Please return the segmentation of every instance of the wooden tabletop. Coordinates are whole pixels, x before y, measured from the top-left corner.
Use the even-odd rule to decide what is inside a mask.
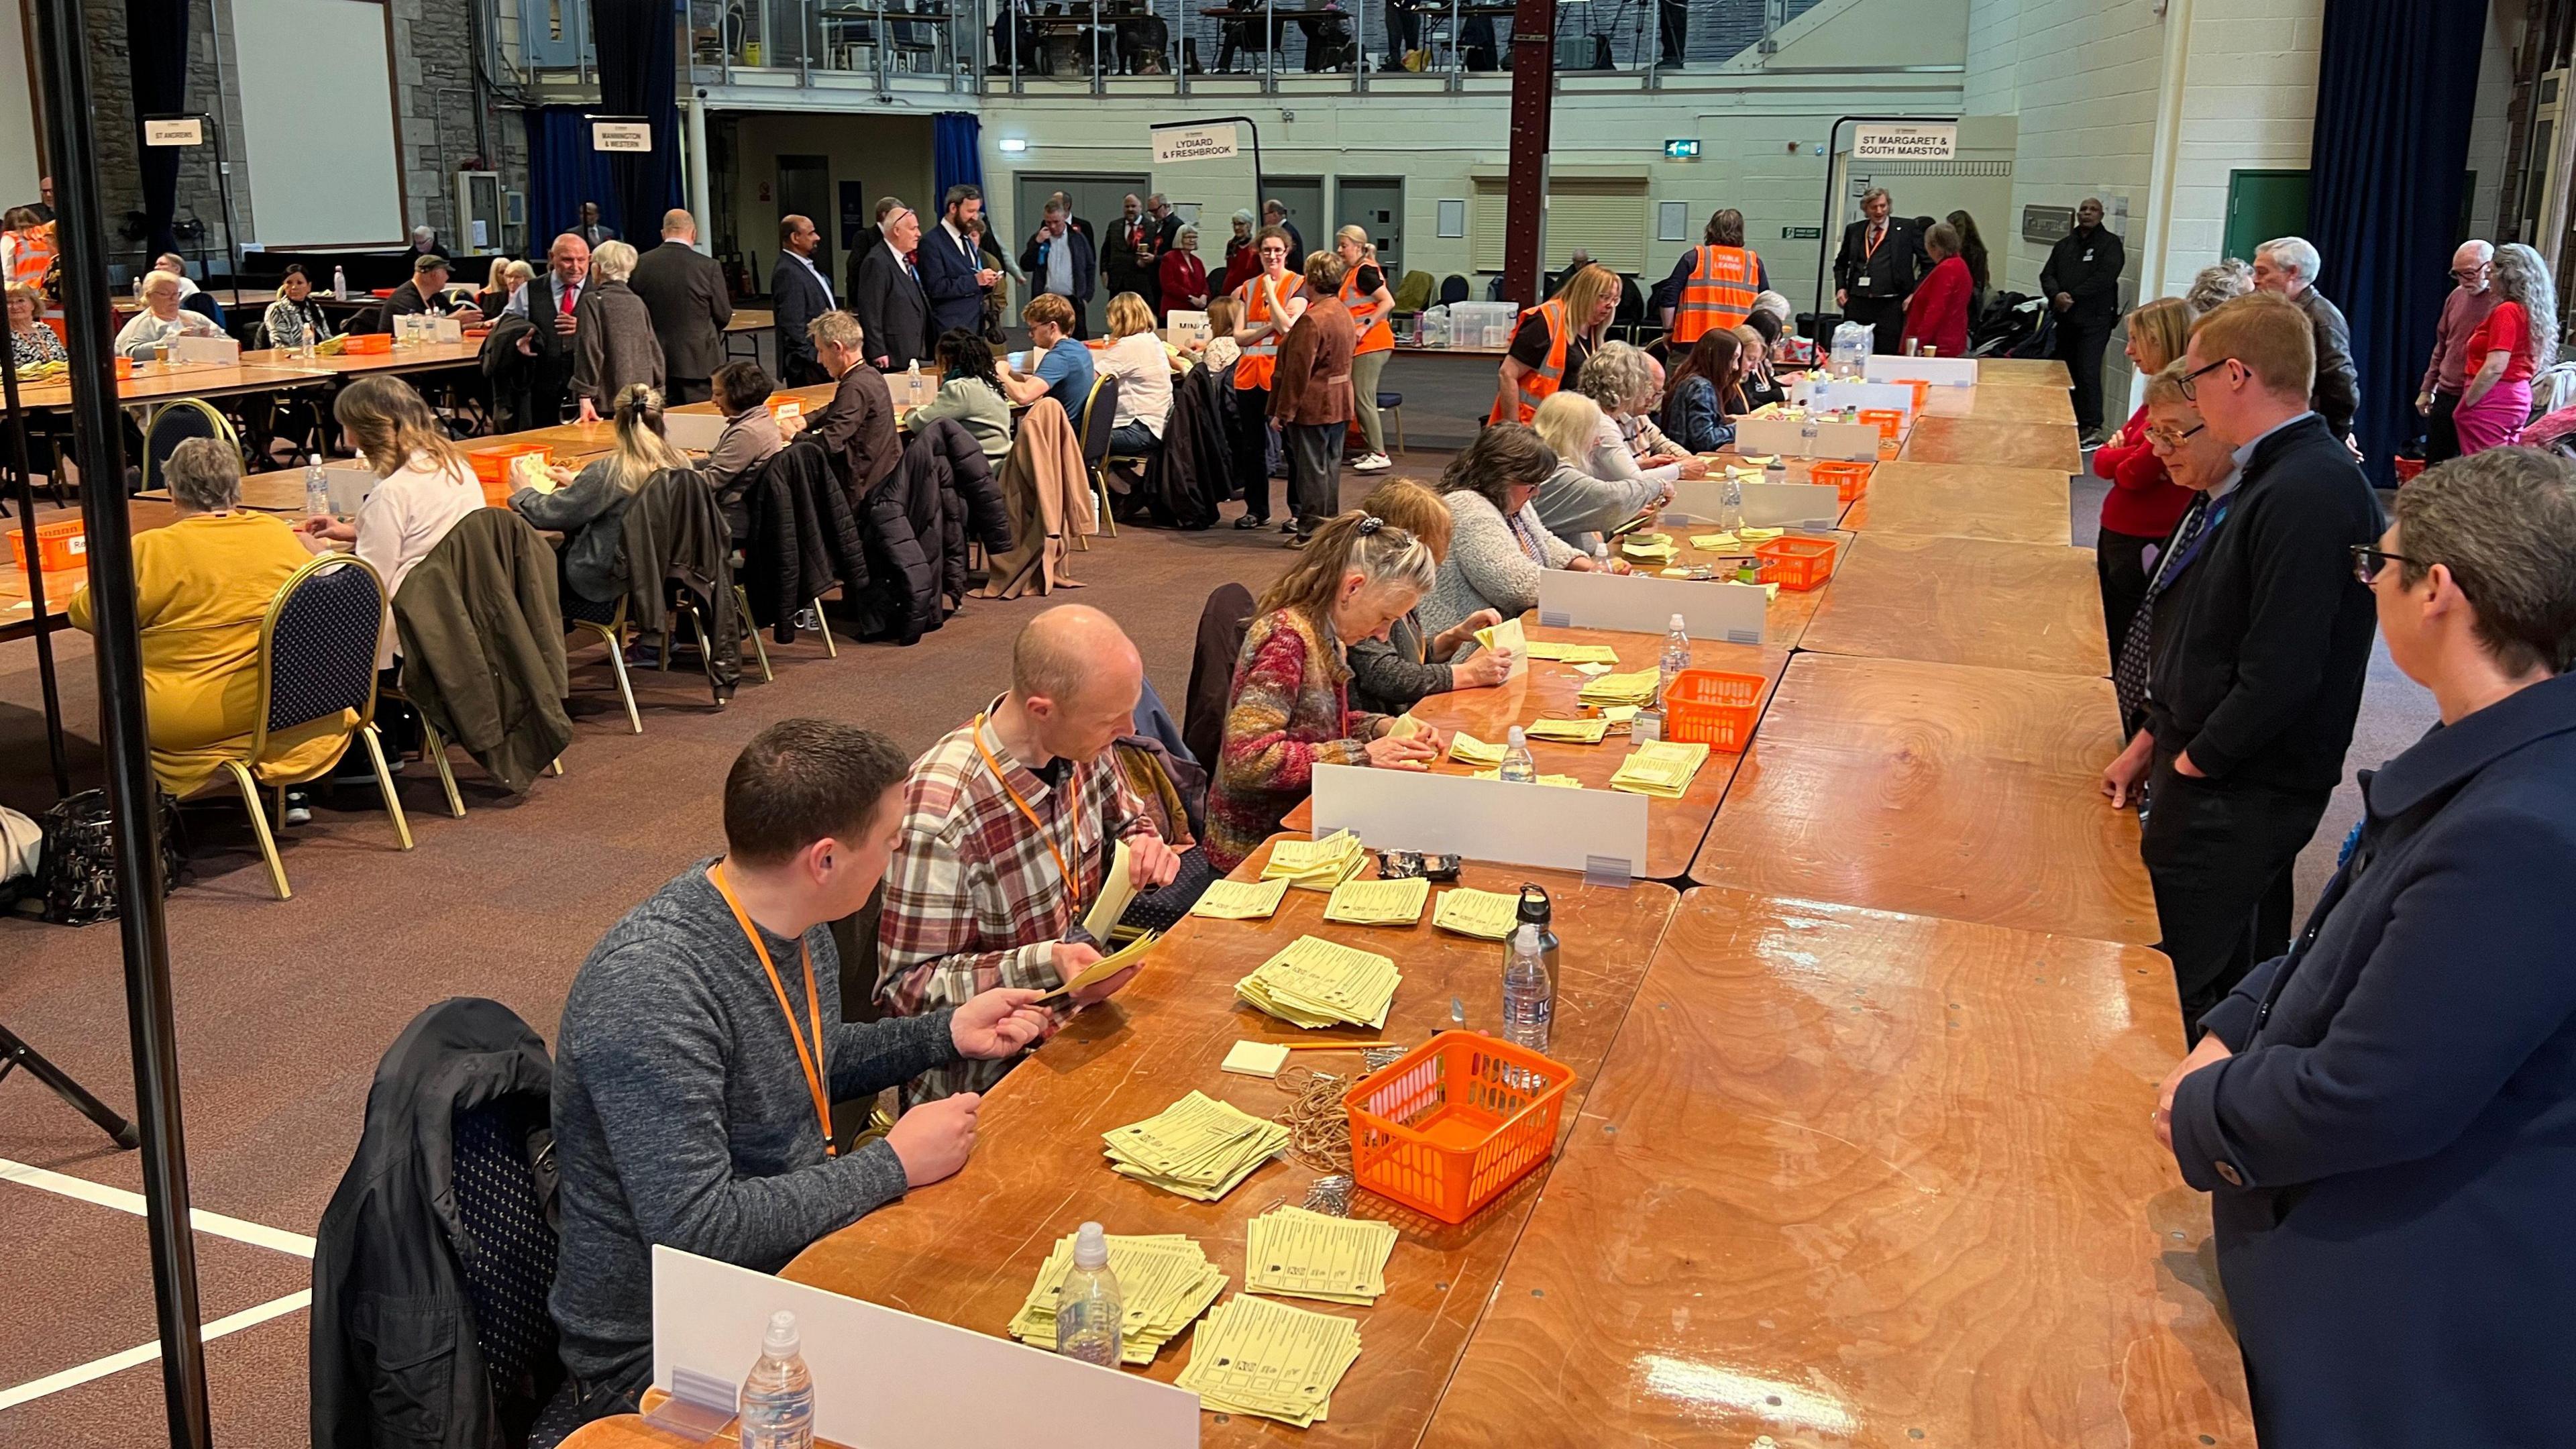
[[[775,329],[775,315],[773,309],[736,307],[725,330],[729,333],[750,332]]]
[[[2099,772],[2120,749],[2116,702],[2108,681],[2009,670],[1801,653],[1791,662],[1691,869],[1696,882],[2132,944],[2152,944],[2161,937],[2133,811],[2113,810],[2099,792]]]
[[[2168,965],[2151,951],[1703,888],[1689,892],[1424,1440],[1434,1447],[1756,1445],[2065,1449],[2079,1445],[2254,1449],[2245,1387],[2217,1285],[2205,1198],[2186,1187],[2148,1129],[2157,1081],[2182,1051]]]
[[[2094,560],[2091,550],[1979,539],[1871,533],[1862,533],[1841,560],[1821,606],[1801,637],[1802,648],[1832,653],[1989,666],[2088,676],[2107,676],[2110,664]]]
[[[2071,542],[2071,485],[2068,476],[2052,469],[1892,460],[1875,465],[1867,491],[1850,506],[1843,519],[1846,528],[1872,534],[1946,535],[2063,546]]]
[[[2064,388],[2071,386],[2071,375],[2064,361],[2056,359],[1985,358],[1979,360],[1980,385],[1994,384]]]
[[[2083,459],[2074,425],[2064,425],[1952,417],[1927,416],[1918,418],[1909,433],[1901,456],[1909,461],[2049,468],[2071,476],[2083,468]]]
[[[440,342],[396,347],[385,353],[300,356],[283,348],[244,352],[243,362],[291,370],[326,373],[340,376],[379,373],[400,373],[479,364],[483,339],[473,336],[454,343]]]
[[[36,632],[30,585],[26,572],[15,565],[15,553],[7,543],[0,541],[0,643],[30,637]],[[58,628],[68,620],[68,603],[74,591],[88,582],[85,566],[43,574],[46,611]],[[137,498],[128,503],[130,530],[139,533],[166,526],[177,517],[175,508],[167,501]],[[0,522],[0,526],[13,537],[18,533],[20,521],[14,515]],[[78,513],[60,513],[39,519],[40,524],[79,517]]]
[[[2074,425],[2070,394],[2064,386],[2040,386],[1985,382],[1969,388],[1935,387],[1928,389],[1922,411],[1925,416],[1963,417],[1982,421]]]
[[[317,386],[329,380],[326,374],[301,367],[263,366],[244,364],[186,363],[160,364],[137,363],[134,376],[117,383],[120,404],[138,404],[180,397],[213,397],[286,388]],[[71,407],[71,385],[66,381],[21,387],[21,402],[29,410],[57,410]]]
[[[1565,662],[1533,661],[1525,675],[1504,685],[1432,695],[1419,702],[1410,713],[1447,733],[1462,729],[1482,741],[1502,745],[1510,728],[1543,718],[1579,719],[1594,713],[1579,703],[1580,688],[1590,680]],[[1646,878],[1683,878],[1742,756],[1713,750],[1679,799],[1649,798]],[[1589,789],[1604,789],[1633,748],[1625,734],[1612,732],[1598,745],[1539,740],[1528,742],[1539,772],[1572,776]],[[1611,646],[1619,654],[1618,670],[1629,672],[1656,667],[1662,649],[1662,636],[1623,632],[1539,627],[1534,612],[1522,618],[1529,638]],[[1764,676],[1766,697],[1788,662],[1788,649],[1775,644],[1761,648],[1695,639],[1692,658],[1695,666]],[[1311,796],[1289,813],[1282,825],[1295,832],[1309,829],[1314,821]],[[1444,760],[1433,767],[1443,773],[1474,773],[1471,768]]]
[[[1001,1337],[1055,1240],[1096,1219],[1114,1233],[1185,1232],[1240,1287],[1247,1220],[1279,1203],[1300,1203],[1316,1171],[1291,1159],[1274,1160],[1217,1203],[1199,1203],[1112,1174],[1102,1154],[1101,1132],[1158,1113],[1195,1088],[1265,1118],[1287,1107],[1290,1095],[1273,1082],[1221,1073],[1218,1064],[1237,1039],[1312,1040],[1330,1033],[1303,1033],[1236,1003],[1232,984],[1302,933],[1391,955],[1404,975],[1385,1031],[1341,1034],[1417,1043],[1448,1023],[1453,997],[1463,1002],[1471,1028],[1498,1026],[1501,946],[1418,926],[1404,929],[1325,925],[1322,893],[1294,889],[1270,922],[1185,920],[1148,959],[1136,980],[1108,1004],[1086,1012],[983,1099],[974,1154],[958,1177],[914,1192],[811,1247],[784,1270],[787,1278]],[[1423,1428],[1547,1177],[1544,1167],[1462,1226],[1447,1226],[1362,1192],[1353,1215],[1396,1222],[1403,1234],[1385,1271],[1389,1292],[1366,1310],[1300,1301],[1298,1307],[1350,1317],[1364,1325],[1365,1350],[1334,1393],[1330,1419],[1303,1431],[1244,1415],[1202,1419],[1203,1444],[1412,1445]],[[1551,1056],[1577,1073],[1560,1125],[1568,1133],[1677,898],[1669,888],[1643,881],[1628,888],[1586,886],[1571,874],[1469,865],[1462,884],[1497,891],[1536,881],[1549,889],[1563,952]],[[1354,1054],[1296,1052],[1299,1064],[1346,1076],[1360,1070]],[[1188,1359],[1187,1340],[1167,1346],[1147,1373],[1168,1383]],[[1236,872],[1254,879],[1267,846]]]

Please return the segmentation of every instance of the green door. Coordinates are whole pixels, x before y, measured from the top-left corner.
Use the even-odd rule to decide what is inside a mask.
[[[2251,262],[2256,247],[2272,239],[2303,234],[2307,230],[2310,198],[2310,173],[2305,170],[2237,170],[2230,173],[2224,256]]]

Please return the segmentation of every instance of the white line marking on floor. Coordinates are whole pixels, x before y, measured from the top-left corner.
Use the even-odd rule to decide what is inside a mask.
[[[141,1216],[146,1214],[146,1200],[138,1193],[0,1158],[0,1182],[15,1182],[93,1204]],[[315,1239],[201,1209],[191,1210],[192,1226],[198,1231],[309,1259],[316,1255]]]
[[[130,1368],[158,1361],[161,1351],[158,1342],[143,1345],[10,1388],[0,1390],[0,1411]],[[209,1342],[310,1306],[311,1291],[306,1289],[202,1325],[202,1339]]]

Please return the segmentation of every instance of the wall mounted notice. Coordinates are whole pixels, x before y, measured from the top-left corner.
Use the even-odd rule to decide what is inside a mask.
[[[1238,155],[1237,127],[1231,122],[1217,124],[1188,124],[1155,126],[1151,131],[1155,166],[1186,162],[1227,159]]]
[[[1950,160],[1955,158],[1958,128],[1955,123],[1881,123],[1856,124],[1851,158],[1856,161],[1904,160]]]

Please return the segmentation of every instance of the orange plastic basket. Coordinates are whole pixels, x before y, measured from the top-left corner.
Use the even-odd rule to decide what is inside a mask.
[[[1764,681],[1764,676],[1712,670],[1692,669],[1678,672],[1663,693],[1663,739],[1684,742],[1701,742],[1720,752],[1741,753],[1754,733]]]
[[[1448,1223],[1462,1223],[1548,1159],[1553,1150],[1564,1095],[1574,1076],[1573,1070],[1539,1053],[1481,1033],[1446,1031],[1354,1085],[1343,1098],[1349,1121],[1354,1179],[1359,1186]]]
[[[1819,485],[1830,484],[1837,488],[1839,500],[1846,503],[1856,500],[1866,491],[1873,466],[1869,462],[1820,460],[1811,464],[1809,482]]]
[[[1905,414],[1901,409],[1863,409],[1858,412],[1857,421],[1863,424],[1873,425],[1879,428],[1883,440],[1896,440],[1903,425]]]
[[[1913,395],[1913,409],[1919,416],[1927,404],[1930,382],[1924,379],[1909,380]]]
[[[132,379],[134,372],[134,360],[129,356],[119,355],[113,359],[113,374],[116,380],[122,381]]]
[[[389,355],[392,349],[393,336],[389,333],[364,333],[348,335],[344,343],[343,356]]]
[[[2419,475],[2427,465],[2423,459],[2399,455],[2392,458],[2394,473],[2401,485]]]
[[[54,573],[84,566],[86,561],[85,524],[76,519],[41,525],[36,530],[41,573]],[[15,564],[23,573],[27,568],[25,542],[20,528],[10,527],[7,531]]]
[[[1761,543],[1754,550],[1757,560],[1757,583],[1778,583],[1785,590],[1806,591],[1821,586],[1830,577],[1833,561],[1839,547],[1837,540],[1786,536]]]

